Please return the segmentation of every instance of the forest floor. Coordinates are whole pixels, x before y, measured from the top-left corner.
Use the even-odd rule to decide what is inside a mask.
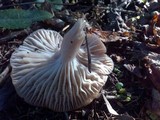
[[[0,13],[1,18],[0,21],[0,92],[0,120],[160,120],[160,95],[158,91],[160,91],[160,48],[160,0],[137,0],[133,1],[125,0],[93,0],[72,0],[72,2],[63,2],[56,4],[57,0],[47,0],[44,2],[39,3],[34,0],[30,0],[30,2],[15,0],[1,0]],[[12,84],[10,74],[11,70],[10,63],[10,58],[15,49],[21,45],[26,37],[35,30],[42,28],[56,30],[63,36],[70,27],[74,24],[77,19],[82,17],[85,13],[86,19],[93,28],[89,31],[99,35],[105,45],[107,50],[106,54],[110,56],[114,62],[114,70],[109,76],[108,80],[102,90],[104,94],[97,98],[89,105],[74,111],[60,113],[58,112],[54,112],[48,109],[32,106],[23,101],[17,94]],[[32,24],[27,25],[20,23],[16,23],[8,13],[8,18],[3,18],[4,13],[2,11],[8,9],[39,10],[43,10],[47,11],[53,15],[51,18],[32,22]],[[113,108],[107,106],[105,96],[109,102]],[[115,115],[110,111],[114,109],[120,115]],[[11,27],[10,22],[15,23]],[[19,20],[26,19],[22,17]]]

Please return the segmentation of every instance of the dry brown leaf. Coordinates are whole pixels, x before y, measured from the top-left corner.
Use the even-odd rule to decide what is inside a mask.
[[[124,67],[129,71],[138,77],[141,78],[143,77],[141,73],[139,68],[137,66],[129,64],[124,64]]]
[[[160,54],[155,53],[151,52],[150,52],[144,59],[147,61],[145,65],[146,66],[147,74],[148,77],[151,81],[157,90],[160,91],[160,78],[159,80],[160,76]]]
[[[157,12],[153,13],[152,22],[152,24],[157,23],[159,18],[159,14],[160,13]]]
[[[160,13],[157,11],[155,11],[154,10],[153,15],[151,22],[153,25],[156,24],[156,26],[160,27]]]
[[[124,32],[121,34],[125,37],[130,37],[131,35],[131,33],[127,31],[125,32]]]
[[[160,36],[158,36],[157,35],[156,40],[157,45],[160,45]]]
[[[158,44],[156,45],[160,45],[160,27],[153,27],[153,31],[155,42]]]
[[[156,36],[160,36],[160,27],[153,27],[153,34]]]
[[[147,49],[150,51],[160,54],[160,46],[159,45],[151,44],[147,43],[149,44],[146,44]]]
[[[127,31],[123,32],[119,32],[109,31],[105,31],[94,28],[92,28],[87,31],[89,34],[96,34],[96,35],[100,37],[98,38],[100,38],[102,42],[116,42],[114,41],[125,39],[125,40],[129,38],[131,35],[131,33]]]

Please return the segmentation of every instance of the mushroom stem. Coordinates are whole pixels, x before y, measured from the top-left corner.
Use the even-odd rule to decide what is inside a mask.
[[[69,62],[70,60],[74,58],[79,50],[80,47],[85,39],[85,34],[84,29],[86,25],[86,23],[84,19],[78,19],[78,20],[72,28],[65,34],[61,47],[61,54],[62,60],[65,60],[65,62]]]

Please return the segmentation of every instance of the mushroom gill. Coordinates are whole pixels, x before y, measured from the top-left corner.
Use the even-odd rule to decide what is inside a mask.
[[[11,57],[10,61],[12,68],[12,74],[11,72],[12,81],[19,96],[23,98],[27,103],[37,106],[45,107],[51,109],[55,111],[70,111],[84,106],[90,103],[99,96],[99,93],[104,84],[106,83],[108,76],[112,71],[114,65],[110,57],[105,54],[106,48],[100,40],[95,34],[87,34],[88,44],[92,60],[91,65],[91,74],[88,70],[88,66],[87,51],[85,43],[85,33],[84,29],[86,25],[86,23],[83,19],[79,19],[63,38],[60,34],[55,31],[42,29],[36,31],[31,34],[26,38],[21,46],[15,50]]]

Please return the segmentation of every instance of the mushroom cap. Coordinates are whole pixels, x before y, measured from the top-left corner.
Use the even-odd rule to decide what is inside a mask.
[[[40,29],[36,31],[31,34],[26,38],[21,46],[15,50],[11,57],[10,61],[12,68],[12,74],[11,72],[12,81],[19,96],[23,98],[27,103],[37,106],[45,107],[51,109],[55,111],[70,111],[84,106],[88,104],[92,101],[99,96],[99,92],[103,86],[106,82],[109,74],[113,71],[113,62],[110,57],[105,54],[106,50],[105,46],[103,44],[98,37],[94,34],[89,34],[87,35],[89,50],[90,48],[91,60],[92,60],[91,65],[91,74],[88,70],[88,64],[87,51],[86,46],[84,42],[80,47],[75,57],[69,61],[62,60],[61,45],[64,40],[60,34],[55,31],[51,30]],[[71,53],[65,53],[69,55]]]

